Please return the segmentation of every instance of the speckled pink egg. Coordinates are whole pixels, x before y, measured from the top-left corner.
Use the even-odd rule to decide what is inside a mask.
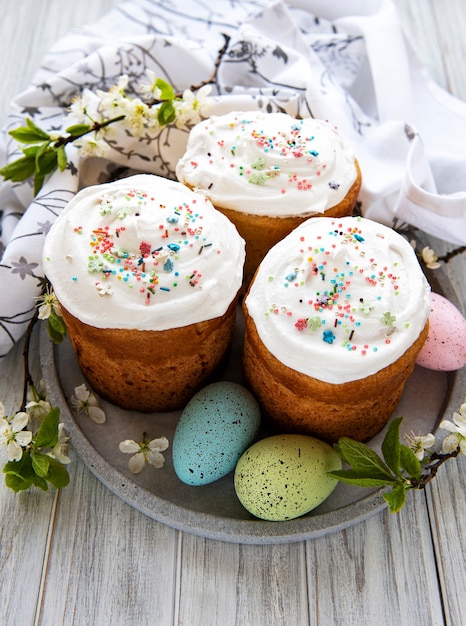
[[[432,291],[431,296],[431,311],[429,317],[429,331],[427,339],[418,356],[416,363],[426,368],[439,371],[453,371],[462,368],[466,363],[466,320],[455,306],[444,297]]]

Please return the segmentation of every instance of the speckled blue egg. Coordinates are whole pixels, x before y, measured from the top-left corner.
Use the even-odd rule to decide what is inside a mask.
[[[185,407],[176,428],[172,445],[172,453],[174,469],[179,479],[187,484],[198,486],[208,484],[217,480],[234,470],[237,462],[244,451],[257,437],[260,424],[260,409],[254,396],[245,387],[233,382],[223,381],[208,385],[196,394]]]

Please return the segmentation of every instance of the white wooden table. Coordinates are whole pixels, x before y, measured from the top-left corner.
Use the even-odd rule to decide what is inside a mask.
[[[61,492],[12,494],[0,479],[0,565],[1,569],[0,624],[7,626],[75,624],[81,626],[119,625],[248,626],[321,626],[466,625],[466,458],[444,465],[430,489],[409,494],[408,503],[398,516],[385,511],[345,530],[304,542],[267,546],[243,545],[208,540],[164,526],[139,513],[108,491],[72,452],[71,484]],[[10,98],[26,86],[46,50],[73,26],[93,21],[118,4],[116,0],[81,0],[72,3],[61,0],[0,0],[0,118],[5,119]],[[437,82],[466,100],[466,12],[464,0],[395,0],[414,47]],[[21,394],[21,345],[0,364],[0,398],[10,412],[19,406]],[[466,259],[464,253],[449,263],[447,269],[463,309],[466,313]],[[436,250],[443,255],[452,247],[435,241]]]

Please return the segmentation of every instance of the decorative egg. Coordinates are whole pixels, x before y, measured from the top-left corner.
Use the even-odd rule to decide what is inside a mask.
[[[236,493],[242,505],[251,513],[261,519],[272,521],[282,521],[294,519],[307,513],[322,503],[333,491],[338,481],[328,476],[328,472],[342,469],[341,459],[334,449],[327,443],[306,435],[283,434],[265,438],[255,443],[245,451],[239,460],[235,470],[234,481]]]
[[[240,456],[256,437],[260,426],[260,409],[255,397],[244,387],[234,382],[222,381],[208,385],[198,392],[188,403],[182,413],[176,428],[172,445],[172,453],[174,469],[179,479],[190,485],[200,486],[213,482],[233,471]]]
[[[462,368],[466,363],[466,320],[455,306],[444,297],[432,291],[431,296],[431,309],[429,317],[429,330],[427,339],[417,358],[416,363],[426,368],[439,371],[452,371]]]

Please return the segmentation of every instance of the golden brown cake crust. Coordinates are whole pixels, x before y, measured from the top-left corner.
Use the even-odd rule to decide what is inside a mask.
[[[323,382],[287,367],[268,351],[259,337],[253,319],[248,315],[247,306],[243,303],[245,318],[245,338],[243,364],[246,383],[253,391],[261,406],[269,426],[274,430],[312,435],[331,443],[337,442],[340,437],[348,437],[360,441],[367,441],[382,429],[392,414],[402,394],[406,381],[414,368],[415,360],[427,337],[428,322],[413,345],[394,363],[374,374],[363,379],[337,385]]]
[[[236,298],[223,316],[195,324],[163,331],[150,331],[131,329],[101,329],[83,323],[62,307],[63,316],[67,327],[68,335],[84,375],[97,393],[123,408],[148,412],[171,411],[182,408],[195,393],[215,376],[222,364],[231,342],[236,316]]]
[[[342,217],[351,215],[356,204],[362,181],[361,171],[358,163],[355,158],[355,164],[357,171],[357,178],[342,201],[324,212],[306,216],[298,215],[286,217],[274,217],[251,214],[230,209],[228,207],[216,206],[236,227],[239,233],[246,242],[246,257],[243,284],[245,288],[249,285],[256,269],[269,249],[282,239],[303,222],[313,217]]]

